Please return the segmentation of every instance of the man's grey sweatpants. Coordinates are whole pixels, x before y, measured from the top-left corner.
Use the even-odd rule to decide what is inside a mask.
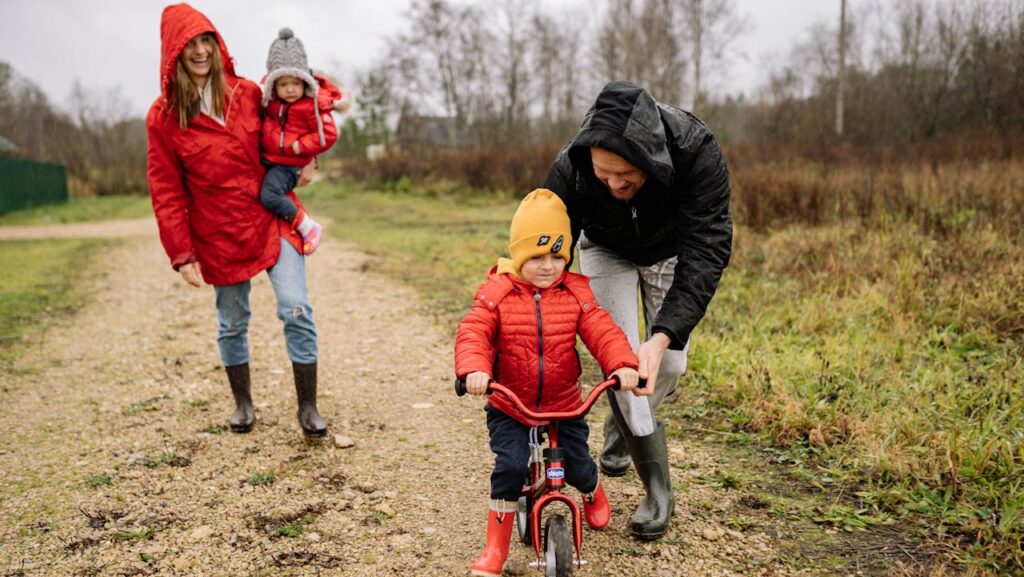
[[[650,326],[657,317],[667,292],[672,284],[677,257],[673,257],[648,266],[636,265],[606,248],[591,242],[581,233],[578,244],[581,272],[590,278],[590,284],[602,307],[610,313],[614,321],[625,333],[634,352],[650,335]],[[680,377],[686,371],[688,344],[682,350],[665,352],[660,367],[653,396],[638,397],[630,393],[614,392],[620,409],[634,436],[647,436],[655,431],[654,411],[669,393],[675,389]],[[644,334],[640,334],[640,318],[639,301],[643,302]]]

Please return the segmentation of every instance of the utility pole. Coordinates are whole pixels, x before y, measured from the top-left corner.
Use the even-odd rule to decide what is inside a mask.
[[[839,52],[838,73],[838,81],[836,103],[836,121],[835,128],[837,136],[842,138],[844,130],[844,96],[846,79],[845,64],[846,40],[845,20],[846,6],[846,0],[840,0],[841,7],[840,16],[838,51]]]

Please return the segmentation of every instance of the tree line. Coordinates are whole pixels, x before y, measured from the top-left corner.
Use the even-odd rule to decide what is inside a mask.
[[[847,22],[818,22],[789,47],[789,52],[762,63],[770,71],[766,82],[753,94],[740,94],[730,87],[728,71],[738,56],[738,38],[758,24],[741,12],[735,0],[607,0],[600,5],[556,10],[534,0],[475,1],[415,0],[403,15],[405,29],[387,40],[386,51],[356,78],[356,109],[344,118],[335,155],[361,158],[372,143],[423,155],[447,149],[462,152],[471,184],[496,184],[487,176],[508,169],[530,180],[547,168],[538,163],[574,134],[584,113],[604,82],[625,78],[648,88],[658,100],[692,110],[710,124],[723,144],[741,158],[861,159],[878,157],[942,160],[974,155],[1012,158],[1020,154],[1024,112],[1024,0],[847,0]],[[27,157],[67,164],[74,184],[91,194],[112,194],[145,191],[145,132],[142,118],[126,117],[127,106],[116,89],[100,94],[76,84],[67,107],[56,107],[38,87],[0,61],[0,134],[18,145]],[[415,178],[430,167],[390,160],[387,175],[403,174]],[[845,96],[842,136],[837,135],[836,100],[841,85]],[[362,172],[372,171],[374,163],[361,163]]]
[[[32,159],[62,164],[68,167],[70,192],[74,196],[138,194],[146,192],[146,135],[144,119],[128,116],[129,106],[117,88],[104,93],[89,92],[78,82],[74,83],[68,110],[55,106],[39,87],[13,69],[8,63],[0,61],[0,134],[18,147],[17,155]]]

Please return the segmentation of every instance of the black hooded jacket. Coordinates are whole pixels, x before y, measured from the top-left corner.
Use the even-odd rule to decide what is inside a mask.
[[[681,349],[703,316],[731,256],[732,220],[729,211],[730,188],[727,168],[720,149],[709,128],[694,114],[656,102],[647,91],[627,82],[611,82],[604,87],[584,119],[579,134],[560,151],[543,186],[554,191],[568,206],[574,246],[582,228],[590,241],[607,248],[638,265],[650,265],[677,255],[673,284],[651,329],[671,337],[671,349]],[[590,147],[598,147],[617,154],[647,174],[647,181],[628,203],[614,198],[595,176],[590,156]]]

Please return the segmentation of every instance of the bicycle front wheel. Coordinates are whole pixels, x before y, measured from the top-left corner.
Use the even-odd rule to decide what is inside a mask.
[[[570,577],[574,566],[574,548],[571,534],[566,521],[562,515],[553,515],[547,519],[545,526],[545,577]]]

